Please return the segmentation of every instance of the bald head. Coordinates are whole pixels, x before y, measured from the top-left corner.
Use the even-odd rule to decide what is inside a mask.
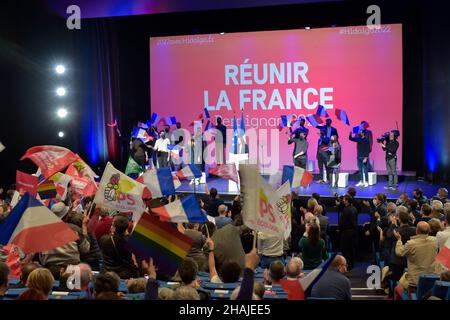
[[[425,235],[429,234],[430,228],[430,227],[428,223],[424,221],[420,221],[417,225],[416,232],[418,234],[425,234]]]
[[[293,257],[289,262],[286,267],[286,272],[288,277],[291,278],[298,278],[300,275],[301,271],[303,267],[303,261],[298,257]]]
[[[227,212],[227,206],[225,204],[221,204],[220,206],[219,204],[218,211],[219,215],[221,216],[225,216]]]

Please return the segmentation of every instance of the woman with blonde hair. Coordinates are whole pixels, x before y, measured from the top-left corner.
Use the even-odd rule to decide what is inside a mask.
[[[49,296],[52,290],[54,282],[54,278],[52,274],[48,269],[44,268],[37,268],[28,275],[26,286],[31,289],[35,289],[39,291],[44,295],[47,301]]]

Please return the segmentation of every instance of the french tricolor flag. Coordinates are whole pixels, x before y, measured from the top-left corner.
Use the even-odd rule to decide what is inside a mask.
[[[153,111],[150,122],[151,125],[156,124],[160,121],[161,118],[154,112]]]
[[[171,126],[171,125],[175,125],[177,121],[175,116],[168,116],[170,117],[165,117],[164,120],[165,124]]]
[[[148,134],[145,130],[141,128],[135,127],[134,129],[133,127],[132,137],[142,140],[145,143],[149,141],[153,141],[154,139],[153,137]]]
[[[202,175],[202,173],[200,169],[194,164],[189,164],[180,170],[176,172],[177,177],[180,179],[187,179],[200,178]]]
[[[282,127],[291,127],[293,117],[291,116],[293,115],[282,115],[281,118],[281,123]]]
[[[51,211],[35,198],[27,192],[20,200],[8,216],[0,225],[0,245],[14,244],[27,253],[47,251],[79,239],[78,235]]]
[[[205,108],[204,109],[205,118],[210,119],[210,115],[208,110],[209,109]]]
[[[139,121],[137,124],[137,126],[138,128],[147,129],[149,128],[147,124],[148,123],[144,123]]]
[[[323,123],[323,121],[318,115],[314,114],[312,115],[310,115],[306,116],[306,118],[310,123],[313,127],[317,127],[318,125]]]
[[[150,209],[152,212],[156,214],[160,217],[161,221],[165,221],[175,223],[206,223],[208,220],[205,214],[201,210],[195,195],[190,195],[180,200],[176,200],[164,206]]]
[[[335,109],[335,114],[338,119],[343,122],[347,125],[349,126],[350,124],[347,114],[344,110],[339,109]]]
[[[284,166],[283,168],[282,179],[282,184],[289,180],[291,184],[291,187],[294,188],[302,186],[303,187],[307,187],[313,180],[313,176],[311,173],[304,169],[300,167],[294,166]]]
[[[320,105],[319,105],[317,110],[316,115],[320,117],[324,117],[328,118],[329,116],[324,106]]]
[[[145,184],[150,192],[149,197],[154,198],[158,198],[175,194],[174,180],[171,173],[170,168],[160,168],[158,169],[152,169],[147,171],[141,176],[136,180],[139,182]]]

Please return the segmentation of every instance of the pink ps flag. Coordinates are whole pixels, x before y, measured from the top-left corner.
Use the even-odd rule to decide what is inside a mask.
[[[72,241],[78,240],[78,235],[65,223],[46,207],[28,193],[26,193],[0,226],[0,244],[4,245],[9,244],[13,244],[20,248],[26,253],[32,253],[46,251],[59,247]]]
[[[77,155],[68,149],[60,146],[45,145],[43,146],[36,146],[31,148],[26,151],[25,155],[22,156],[20,160],[27,158],[31,160],[40,168],[42,173],[46,179],[50,177],[55,173],[60,171],[78,159]]]
[[[439,253],[436,257],[436,261],[443,265],[448,269],[450,269],[450,238],[448,238],[444,245],[441,249]]]

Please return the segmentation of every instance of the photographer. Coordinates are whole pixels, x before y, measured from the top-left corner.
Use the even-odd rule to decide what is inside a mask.
[[[388,174],[389,180],[388,187],[385,187],[385,189],[396,190],[398,189],[398,185],[397,162],[397,157],[396,153],[399,147],[399,143],[397,139],[399,135],[398,131],[394,130],[389,133],[390,134],[386,134],[381,138],[377,140],[380,145],[385,152],[386,150],[386,166]]]

